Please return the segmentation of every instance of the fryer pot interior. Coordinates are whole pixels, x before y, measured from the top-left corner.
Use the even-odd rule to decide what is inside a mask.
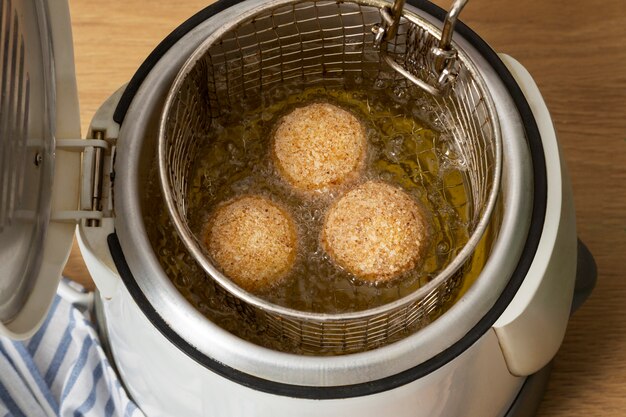
[[[333,358],[332,362],[322,362],[318,359],[272,353],[266,349],[230,337],[196,312],[176,291],[157,261],[147,237],[146,225],[147,209],[159,201],[146,198],[150,170],[154,168],[158,121],[169,86],[188,53],[210,33],[221,25],[221,21],[204,22],[161,58],[135,95],[120,133],[116,167],[116,227],[122,250],[137,283],[150,305],[176,333],[200,352],[224,363],[237,363],[244,371],[254,363],[254,370],[271,379],[294,382],[295,375],[284,370],[296,364],[303,371],[295,378],[304,384],[315,384],[318,367],[323,363],[330,383],[350,383],[360,379],[357,375],[382,376],[392,374],[429,358],[459,338],[478,321],[496,300],[514,268],[523,244],[523,239],[511,239],[511,236],[523,236],[527,228],[532,199],[532,176],[526,163],[529,158],[522,125],[516,112],[500,113],[505,151],[503,185],[500,195],[501,203],[496,211],[501,220],[501,233],[494,243],[490,259],[480,278],[463,297],[465,301],[452,307],[444,316],[415,335],[389,346],[359,354],[368,360],[354,362],[351,356]],[[481,68],[499,108],[515,108],[510,97],[495,73],[475,51],[473,56]],[[237,16],[248,7],[254,6],[254,2],[246,2],[224,12],[228,16]],[[347,374],[342,371],[349,362],[358,369],[365,367],[369,370]],[[473,47],[461,38],[459,43],[471,51]],[[211,343],[202,335],[211,335]],[[390,358],[395,358],[391,367]]]

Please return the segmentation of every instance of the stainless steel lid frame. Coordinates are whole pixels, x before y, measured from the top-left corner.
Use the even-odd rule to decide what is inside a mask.
[[[47,2],[40,0],[21,1],[1,0],[0,5],[0,227],[0,320],[4,323],[10,322],[21,310],[32,291],[40,272],[44,243],[50,217],[54,166],[56,99],[53,51]]]

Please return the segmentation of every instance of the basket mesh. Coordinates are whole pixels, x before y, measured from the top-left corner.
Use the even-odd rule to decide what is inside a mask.
[[[483,230],[497,193],[499,154],[499,130],[490,99],[475,71],[463,53],[459,56],[460,70],[455,85],[441,97],[429,97],[386,65],[373,45],[372,27],[381,22],[380,7],[371,1],[367,3],[326,1],[298,2],[287,1],[282,5],[262,10],[211,36],[183,68],[169,96],[159,138],[161,173],[164,191],[172,197],[168,204],[175,225],[188,248],[199,245],[187,223],[187,180],[196,150],[210,135],[212,121],[220,117],[225,110],[244,100],[259,100],[275,86],[288,82],[296,83],[303,89],[316,85],[343,86],[357,81],[364,85],[382,83],[390,88],[403,87],[417,103],[427,100],[441,128],[453,139],[466,167],[465,185],[469,200],[471,244],[476,245]],[[315,315],[284,310],[257,300],[252,303],[243,290],[229,294],[229,300],[245,316],[263,325],[274,334],[306,348],[348,352],[373,348],[424,326],[440,315],[451,302],[472,260],[472,248],[468,247],[454,260],[455,264],[415,294],[385,308],[348,315]],[[394,41],[383,45],[387,54],[427,82],[434,82],[428,50],[437,43],[436,31],[416,16],[404,16]]]

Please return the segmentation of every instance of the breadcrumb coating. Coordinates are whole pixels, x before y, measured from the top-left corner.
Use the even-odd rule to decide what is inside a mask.
[[[426,249],[428,237],[428,225],[420,206],[401,188],[379,181],[369,181],[348,192],[331,206],[326,215],[321,234],[321,245],[334,262],[354,275],[360,280],[374,284],[389,280],[415,267]]]
[[[294,221],[286,211],[268,198],[253,195],[235,198],[217,207],[210,217],[205,230],[205,243],[209,253],[221,271],[243,289],[254,292],[264,290],[281,281],[291,269],[295,261],[297,248],[297,235]]]
[[[272,155],[274,163],[282,177],[295,188],[302,191],[325,191],[332,187],[346,183],[357,178],[364,164],[366,149],[366,134],[363,125],[352,113],[329,103],[314,103],[304,107],[296,108],[280,120],[274,133]]]

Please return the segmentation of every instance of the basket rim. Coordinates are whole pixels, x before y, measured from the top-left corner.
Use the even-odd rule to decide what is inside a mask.
[[[499,195],[502,169],[502,141],[500,125],[493,99],[481,74],[472,59],[453,39],[452,46],[457,50],[459,57],[474,79],[483,95],[488,112],[492,116],[494,132],[493,142],[495,157],[491,190],[484,206],[484,212],[467,242],[450,263],[431,281],[409,294],[392,302],[374,308],[351,312],[339,313],[323,313],[302,311],[272,303],[241,288],[218,270],[208,258],[191,231],[186,226],[186,221],[181,216],[173,197],[173,188],[167,167],[166,126],[173,104],[186,78],[210,47],[226,33],[252,17],[257,16],[260,11],[254,10],[240,15],[238,19],[226,23],[204,40],[189,57],[179,70],[168,92],[159,122],[158,137],[158,169],[161,189],[170,218],[183,243],[207,274],[229,293],[256,308],[283,318],[306,322],[333,323],[356,320],[370,320],[409,306],[413,303],[427,297],[434,292],[457,272],[473,253],[488,226]],[[402,13],[406,20],[425,29],[428,33],[438,39],[442,33],[439,29],[422,17],[406,9]],[[378,8],[388,6],[386,2],[378,0],[347,0],[343,3],[351,3]],[[305,2],[302,0],[269,1],[265,11],[274,7],[292,5]]]

